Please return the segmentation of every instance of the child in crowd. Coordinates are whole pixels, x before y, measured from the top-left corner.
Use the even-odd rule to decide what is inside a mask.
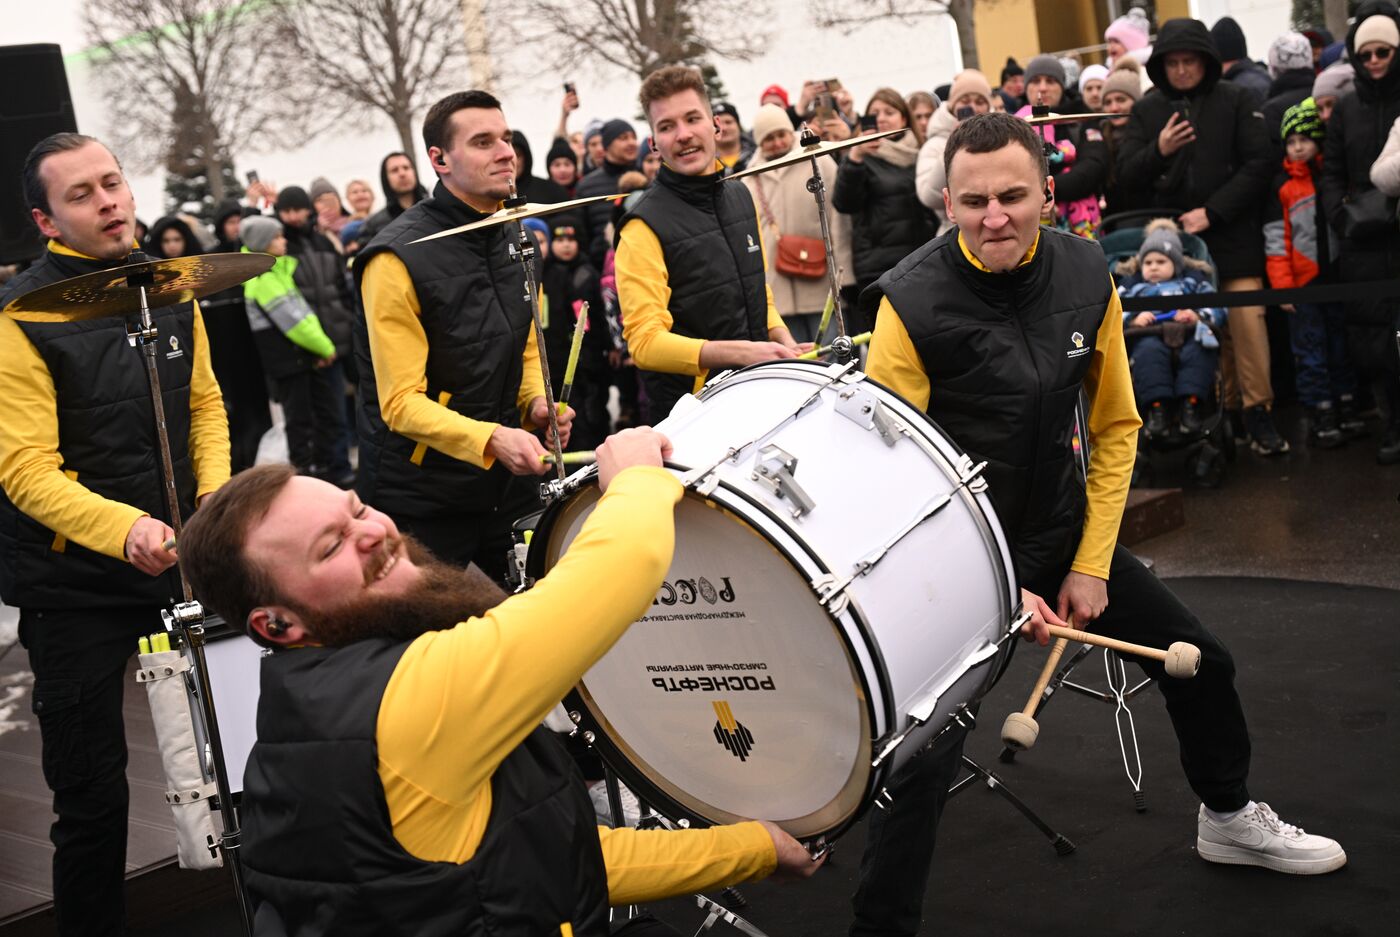
[[[1274,289],[1288,289],[1327,281],[1336,255],[1336,242],[1319,210],[1315,178],[1322,170],[1321,147],[1327,131],[1313,99],[1309,98],[1286,111],[1280,128],[1286,150],[1282,173],[1275,185],[1274,219],[1264,225],[1268,280]],[[1319,448],[1342,446],[1347,436],[1365,430],[1354,400],[1356,377],[1348,354],[1345,313],[1341,303],[1299,303],[1281,306],[1289,315],[1290,340],[1296,363],[1296,384],[1300,402],[1309,408],[1309,444]]]
[[[607,407],[609,379],[607,353],[612,348],[599,276],[580,249],[577,220],[567,212],[542,218],[548,225],[548,260],[543,266],[540,280],[543,293],[542,315],[545,319],[545,340],[551,378],[556,393],[561,392],[576,322],[584,304],[588,305],[584,336],[569,403],[576,412],[569,449],[592,450],[602,443],[610,431]]]
[[[336,441],[344,432],[344,406],[334,387],[317,371],[335,361],[335,347],[293,280],[299,261],[288,254],[282,224],[271,216],[253,215],[241,221],[242,252],[264,252],[277,258],[270,270],[244,283],[245,311],[264,370],[274,386],[276,399],[283,407],[289,460],[301,473],[323,477],[334,461]]]
[[[1162,312],[1124,313],[1124,325],[1141,328],[1162,324],[1161,334],[1137,336],[1128,347],[1138,409],[1144,416],[1144,431],[1149,439],[1166,438],[1175,423],[1182,438],[1199,435],[1213,398],[1219,343],[1211,327],[1224,325],[1226,309],[1214,308],[1186,308]],[[1173,296],[1214,291],[1208,278],[1195,275],[1188,267],[1209,271],[1207,264],[1185,258],[1179,230],[1173,221],[1163,218],[1150,221],[1136,258],[1119,267],[1120,274],[1136,269],[1141,279],[1119,286],[1121,296]]]

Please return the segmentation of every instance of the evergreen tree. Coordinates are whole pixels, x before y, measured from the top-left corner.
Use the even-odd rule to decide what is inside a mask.
[[[216,132],[205,119],[197,97],[184,86],[178,86],[174,93],[176,111],[172,123],[175,133],[166,152],[166,213],[181,211],[193,203],[191,213],[211,225],[219,202],[226,198],[238,198],[245,192],[237,179],[232,162]],[[214,166],[218,166],[218,178],[211,181],[210,174]]]
[[[707,96],[712,103],[728,100],[728,93],[718,74],[717,67],[710,62],[702,60],[698,66],[706,88]]]
[[[1300,31],[1321,26],[1325,23],[1325,17],[1323,0],[1293,0],[1291,21],[1293,28]]]

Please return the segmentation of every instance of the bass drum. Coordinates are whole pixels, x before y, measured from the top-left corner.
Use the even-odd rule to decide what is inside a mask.
[[[1010,557],[978,470],[927,417],[850,366],[781,361],[723,375],[695,397],[685,397],[658,428],[674,444],[671,469],[688,487],[676,510],[676,549],[669,572],[650,609],[583,678],[564,705],[623,781],[664,816],[697,824],[722,824],[752,818],[774,820],[799,839],[834,838],[860,818],[890,774],[994,684],[1009,653],[1018,593]],[[594,468],[570,476],[532,537],[526,572],[539,579],[562,557],[599,499]]]

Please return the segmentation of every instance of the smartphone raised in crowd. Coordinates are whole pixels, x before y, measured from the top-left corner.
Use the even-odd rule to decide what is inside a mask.
[[[250,185],[259,182],[259,173],[255,170],[249,170],[246,174],[247,181]]]
[[[864,115],[859,118],[860,126],[862,133],[872,133],[877,130],[878,122],[878,118],[874,115]]]

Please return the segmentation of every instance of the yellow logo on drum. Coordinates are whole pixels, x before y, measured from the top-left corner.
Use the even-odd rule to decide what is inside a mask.
[[[746,760],[753,748],[754,736],[748,728],[737,722],[727,701],[714,701],[712,705],[717,717],[714,729],[715,740],[742,762]]]

